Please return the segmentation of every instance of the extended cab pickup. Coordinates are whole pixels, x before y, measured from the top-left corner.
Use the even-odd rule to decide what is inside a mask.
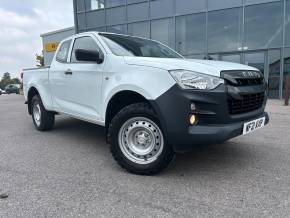
[[[133,173],[140,174],[154,174],[165,168],[172,160],[176,152],[184,152],[189,151],[196,145],[215,143],[220,143],[237,136],[251,132],[264,126],[269,122],[268,114],[264,111],[267,98],[266,84],[263,75],[255,68],[239,64],[215,61],[186,59],[168,47],[158,42],[147,39],[116,34],[95,32],[88,32],[72,36],[62,41],[50,66],[40,69],[30,69],[24,70],[24,95],[35,126],[40,131],[48,130],[53,127],[56,114],[64,114],[106,127],[108,141],[111,145],[111,152],[116,161],[124,168]]]

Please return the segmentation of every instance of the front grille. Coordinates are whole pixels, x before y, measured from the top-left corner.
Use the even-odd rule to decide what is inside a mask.
[[[262,74],[260,72],[256,71],[229,71],[227,72],[222,72],[221,74],[223,79],[224,78],[226,80],[227,84],[234,86],[248,86],[261,85],[264,83],[264,79]]]
[[[232,114],[237,114],[249,112],[261,108],[263,104],[265,96],[264,92],[261,93],[250,94],[246,94],[240,96],[242,97],[239,99],[235,99],[231,97],[228,98],[228,103],[229,113]]]
[[[232,84],[234,85],[239,86],[246,86],[259,85],[263,84],[263,78],[236,78],[235,81],[236,79],[236,84]]]

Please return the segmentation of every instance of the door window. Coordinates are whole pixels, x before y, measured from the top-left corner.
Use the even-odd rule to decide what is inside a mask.
[[[103,55],[100,49],[96,43],[91,37],[87,36],[86,37],[82,37],[75,39],[75,41],[73,47],[71,58],[71,62],[75,63],[79,62],[81,62],[76,59],[75,51],[78,49],[81,49],[91,51],[98,51],[100,54],[101,57]]]
[[[56,60],[60,62],[67,62],[68,54],[71,42],[71,40],[66,40],[68,41],[63,42],[60,47],[56,56]]]

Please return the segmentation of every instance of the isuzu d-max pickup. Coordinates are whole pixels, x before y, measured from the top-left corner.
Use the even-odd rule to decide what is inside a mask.
[[[24,70],[23,80],[24,84],[24,94],[29,113],[37,130],[43,131],[53,129],[56,114],[65,114],[75,118],[94,123],[106,127],[107,140],[111,145],[111,153],[118,164],[132,173],[148,175],[157,173],[164,169],[172,160],[176,152],[186,152],[191,150],[194,146],[213,143],[220,143],[237,136],[249,133],[266,125],[269,121],[268,114],[264,111],[267,98],[267,86],[262,73],[252,67],[239,64],[215,61],[186,59],[175,51],[157,41],[124,35],[98,32],[87,32],[72,36],[62,41],[50,66],[39,69],[30,69]]]

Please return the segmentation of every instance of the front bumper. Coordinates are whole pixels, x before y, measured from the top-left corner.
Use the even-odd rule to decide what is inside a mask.
[[[203,145],[208,144],[221,143],[227,140],[235,137],[241,135],[243,131],[243,124],[254,119],[265,117],[265,125],[269,123],[269,116],[265,111],[264,114],[250,120],[246,120],[242,122],[233,123],[231,124],[209,125],[200,125],[192,126],[188,127],[188,131],[185,133],[178,132],[174,133],[169,137],[169,141],[174,145],[175,151],[179,152],[183,152],[190,151],[193,147],[193,145]]]
[[[228,105],[227,101],[229,96],[229,87],[225,85],[220,85],[217,89],[206,91],[200,91],[184,90],[180,89],[178,85],[175,85],[165,93],[155,100],[151,102],[159,118],[161,126],[168,144],[172,145],[174,150],[177,152],[186,152],[192,150],[195,145],[199,145],[219,143],[242,134],[243,127],[243,123],[263,117],[266,117],[265,125],[269,122],[269,115],[264,111],[266,103],[266,93],[262,107],[256,110],[245,113],[233,115],[229,113]],[[266,91],[266,85],[262,85],[258,87],[249,87],[248,89],[244,87],[235,89],[237,93],[244,92]],[[188,121],[190,114],[196,114],[198,121],[196,125],[190,125]],[[196,111],[191,111],[190,106],[191,102],[195,104],[197,109]]]

